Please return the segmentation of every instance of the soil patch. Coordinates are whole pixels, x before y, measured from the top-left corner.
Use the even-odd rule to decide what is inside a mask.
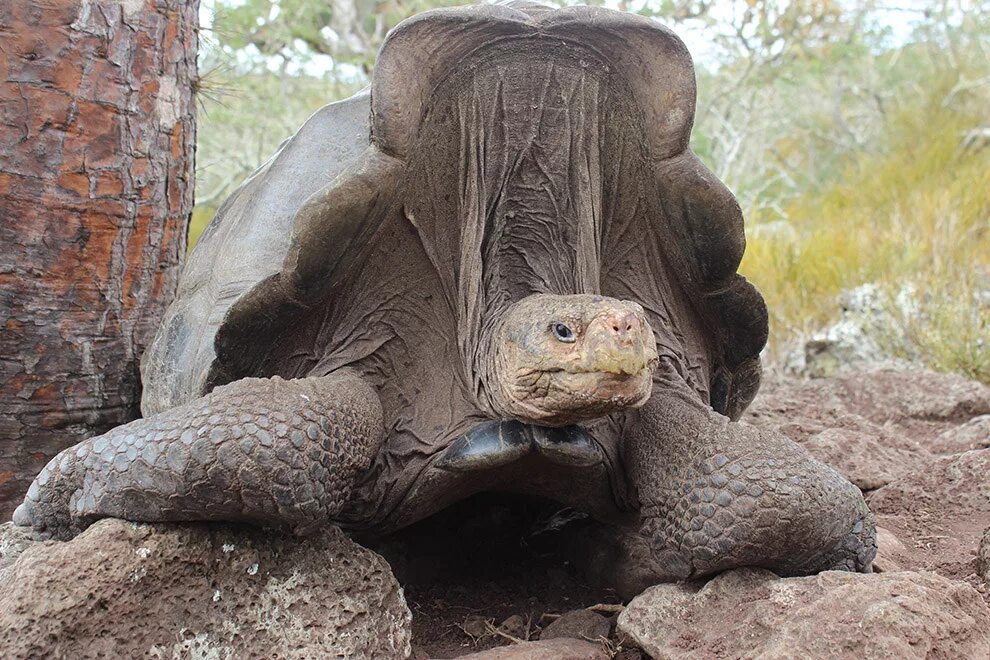
[[[541,632],[561,614],[584,607],[607,605],[597,611],[614,620],[617,608],[606,607],[621,602],[612,590],[594,588],[585,582],[563,552],[564,532],[586,523],[587,517],[555,503],[519,496],[489,493],[476,496],[378,542],[367,545],[387,559],[403,589],[413,617],[413,658],[451,658],[512,643],[513,639],[538,640]]]

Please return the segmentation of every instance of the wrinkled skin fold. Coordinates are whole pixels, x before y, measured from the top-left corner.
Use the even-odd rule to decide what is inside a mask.
[[[550,498],[592,514],[615,545],[607,565],[624,565],[612,580],[627,596],[655,581],[694,578],[737,566],[758,565],[789,575],[835,569],[869,571],[875,551],[875,524],[858,490],[787,438],[735,423],[758,389],[768,316],[760,293],[736,272],[745,244],[740,210],[732,195],[687,148],[696,94],[688,51],[671,32],[642,17],[580,6],[556,10],[516,3],[431,11],[404,22],[388,36],[376,66],[371,93],[326,108],[226,203],[190,261],[180,294],[144,362],[147,417],[64,451],[41,472],[14,520],[56,538],[69,538],[102,516],[141,520],[237,520],[304,534],[330,522],[365,535],[387,534],[480,491],[509,491]],[[327,124],[344,145],[325,166],[306,147]],[[321,186],[300,186],[294,176],[334,172]],[[251,262],[253,244],[262,264],[250,269],[228,261]]]

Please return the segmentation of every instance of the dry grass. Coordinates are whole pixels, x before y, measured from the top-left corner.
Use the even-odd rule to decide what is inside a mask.
[[[777,357],[791,341],[834,320],[839,311],[835,300],[841,291],[866,283],[878,283],[892,299],[907,286],[915,290],[916,311],[899,317],[903,325],[894,344],[886,340],[893,353],[913,355],[934,369],[959,372],[990,383],[990,303],[982,292],[990,292],[990,148],[964,149],[962,138],[968,128],[981,121],[934,104],[928,110],[892,117],[883,151],[854,155],[837,180],[819,190],[804,194],[788,206],[789,231],[762,231],[759,212],[747,218],[751,237],[741,271],[762,289],[771,311],[771,357]]]

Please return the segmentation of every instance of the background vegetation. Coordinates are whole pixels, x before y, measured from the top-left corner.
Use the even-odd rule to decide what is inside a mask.
[[[875,339],[891,353],[990,382],[990,0],[907,0],[897,3],[815,0],[642,0],[603,3],[655,17],[683,35],[694,54],[699,71],[699,106],[692,147],[735,192],[746,214],[749,247],[741,270],[763,290],[772,313],[770,360],[778,360],[810,333],[842,316],[839,293],[863,284],[874,284],[881,304],[896,328],[875,329]],[[367,83],[377,50],[387,30],[404,17],[431,7],[464,3],[452,0],[205,0],[200,67],[202,76],[196,207],[189,240],[192,244],[221,201],[320,105],[352,94]]]

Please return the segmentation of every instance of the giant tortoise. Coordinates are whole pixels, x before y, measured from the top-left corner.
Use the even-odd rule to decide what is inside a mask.
[[[142,363],[145,417],[61,452],[38,474],[14,520],[55,538],[69,538],[103,516],[142,521],[240,521],[304,535],[330,523],[363,535],[388,534],[483,490],[545,497],[585,512],[622,538],[643,582],[686,579],[741,565],[764,566],[787,576],[829,569],[869,571],[875,552],[875,525],[858,489],[782,435],[736,422],[758,389],[768,316],[761,294],[736,271],[744,250],[743,219],[733,196],[688,148],[696,94],[693,63],[682,41],[648,18],[588,6],[555,9],[518,2],[427,11],[397,25],[382,46],[369,90],[320,110],[224,204],[188,261],[179,291]]]

